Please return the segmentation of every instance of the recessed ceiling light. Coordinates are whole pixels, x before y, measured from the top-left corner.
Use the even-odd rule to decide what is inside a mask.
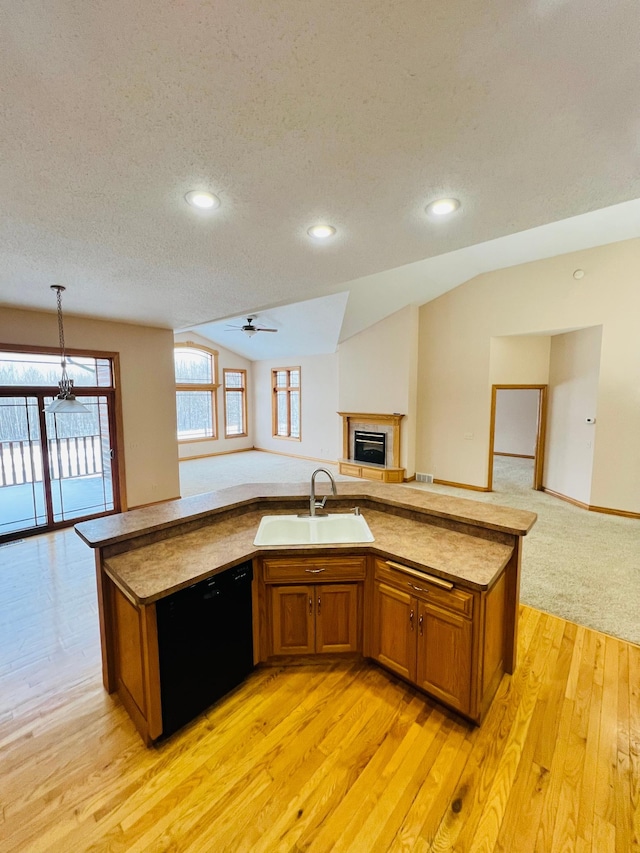
[[[459,200],[452,198],[447,198],[443,199],[439,199],[432,202],[426,207],[426,212],[438,216],[442,216],[450,214],[457,210],[460,206]]]
[[[185,199],[189,205],[198,209],[205,210],[211,210],[220,206],[220,202],[219,198],[210,192],[194,190],[185,194]]]
[[[583,278],[585,274],[584,270],[580,269],[576,269],[573,273],[573,278],[577,280],[579,280]]]
[[[336,233],[336,229],[331,225],[318,224],[309,228],[307,233],[314,238],[322,240],[326,239],[332,236]]]

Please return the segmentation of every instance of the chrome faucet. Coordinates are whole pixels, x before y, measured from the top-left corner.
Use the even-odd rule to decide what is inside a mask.
[[[309,513],[311,517],[315,517],[318,514],[325,514],[323,511],[328,495],[323,497],[321,501],[316,501],[315,490],[315,480],[317,475],[322,472],[327,475],[331,483],[332,494],[335,498],[337,495],[336,484],[333,476],[330,471],[325,468],[318,468],[313,473],[311,477],[310,494]],[[321,513],[316,513],[318,509]]]

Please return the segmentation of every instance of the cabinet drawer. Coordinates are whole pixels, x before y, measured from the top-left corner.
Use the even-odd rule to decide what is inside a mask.
[[[287,558],[263,559],[264,581],[270,583],[306,582],[304,583],[343,580],[361,580],[365,578],[366,557],[310,557],[294,559]]]
[[[375,468],[366,466],[360,466],[348,463],[340,463],[340,473],[346,475],[375,481],[386,482],[403,482],[402,471],[394,472],[390,474],[388,469]],[[398,474],[400,475],[398,480]]]
[[[375,562],[375,578],[395,587],[444,608],[471,618],[473,614],[473,593],[454,587],[448,589],[442,588],[435,583],[429,581],[429,575],[408,567],[404,570],[394,568],[378,558]],[[439,577],[434,580],[440,582]]]
[[[367,479],[375,481],[385,482],[385,471],[381,469],[369,468],[361,469],[361,476]]]
[[[345,463],[341,463],[340,472],[345,475],[360,478],[362,475],[362,470],[360,466],[353,465]]]

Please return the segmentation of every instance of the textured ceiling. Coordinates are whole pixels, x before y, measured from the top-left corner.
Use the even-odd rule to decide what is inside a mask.
[[[298,0],[192,2],[25,0],[3,6],[1,32],[0,303],[54,310],[50,283],[66,284],[64,311],[180,328],[348,290],[352,281],[639,197],[640,5],[634,0],[619,2],[548,0],[429,3],[424,0],[303,3]],[[182,197],[191,188],[209,188],[220,196],[222,207],[210,216],[188,209]],[[447,194],[461,199],[462,209],[450,221],[432,222],[423,213],[427,201]],[[306,227],[324,219],[339,230],[327,246],[312,243]]]

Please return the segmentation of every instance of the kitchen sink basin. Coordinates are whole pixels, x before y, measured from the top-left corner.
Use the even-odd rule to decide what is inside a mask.
[[[361,515],[349,514],[330,514],[325,516],[301,517],[294,515],[280,515],[264,516],[261,520],[254,542],[255,545],[287,545],[361,543],[375,541],[365,520]]]

